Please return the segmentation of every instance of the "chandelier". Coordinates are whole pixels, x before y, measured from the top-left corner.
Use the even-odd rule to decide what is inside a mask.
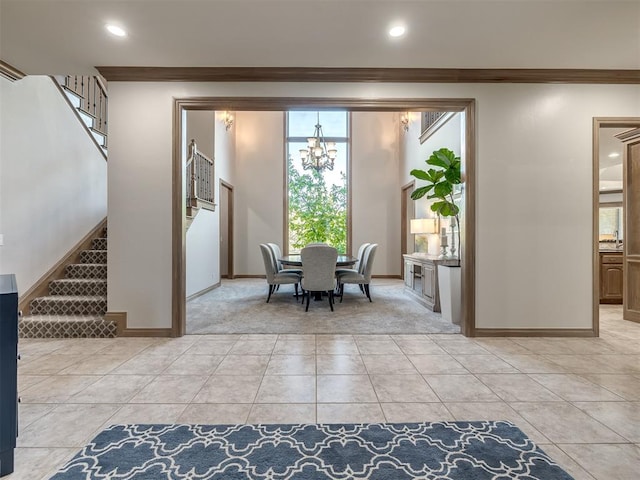
[[[300,149],[300,157],[302,164],[304,170],[314,169],[320,171],[324,169],[333,170],[334,166],[334,161],[336,157],[337,153],[335,142],[326,142],[322,130],[319,120],[319,112],[317,112],[317,124],[315,125],[314,136],[307,139],[308,145],[306,149]]]

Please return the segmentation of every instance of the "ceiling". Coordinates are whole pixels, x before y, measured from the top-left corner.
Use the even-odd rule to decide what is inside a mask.
[[[476,0],[224,0],[0,0],[0,58],[27,74],[93,74],[95,66],[230,67],[256,66],[271,67],[402,67],[427,68],[555,68],[640,69],[640,1],[518,0],[490,1]],[[406,24],[407,32],[403,38],[391,39],[386,32],[395,22]],[[103,27],[109,22],[121,25],[129,34],[124,38],[112,37]]]
[[[623,186],[623,144],[615,135],[629,129],[627,128],[617,128],[601,127],[599,130],[599,191],[616,190],[622,190]],[[618,156],[609,156],[616,154]]]

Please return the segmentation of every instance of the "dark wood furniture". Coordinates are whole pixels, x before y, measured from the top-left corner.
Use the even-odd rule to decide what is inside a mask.
[[[599,255],[600,259],[600,293],[599,295],[601,304],[623,304],[623,255],[621,251],[601,251]]]
[[[440,264],[445,265],[457,265],[456,259],[442,259],[435,255],[421,254],[403,254],[405,292],[409,293],[413,298],[434,312],[441,312],[440,303],[437,266]]]
[[[302,263],[301,256],[299,255],[285,255],[279,259],[282,264],[286,266],[292,266],[301,267]],[[352,256],[346,255],[338,255],[338,258],[336,262],[336,267],[350,267],[354,265],[358,260],[357,258]]]
[[[17,428],[17,365],[18,355],[17,351],[18,337],[18,296],[15,275],[0,275],[0,476],[6,476],[14,471],[14,450],[16,446]]]

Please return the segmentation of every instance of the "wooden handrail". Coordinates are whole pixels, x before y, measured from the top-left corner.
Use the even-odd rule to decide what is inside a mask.
[[[187,181],[186,188],[186,206],[191,207],[198,206],[198,201],[203,201],[214,206],[215,167],[214,160],[209,158],[201,152],[197,150],[195,139],[192,139],[189,145],[189,156],[186,165],[186,177]]]

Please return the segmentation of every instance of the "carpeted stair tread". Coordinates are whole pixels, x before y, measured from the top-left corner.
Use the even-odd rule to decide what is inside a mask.
[[[19,330],[19,337],[24,338],[76,338],[80,337],[85,338],[115,338],[117,327],[115,322],[106,320],[101,316],[97,315],[30,315],[28,316],[20,317],[18,326]]]
[[[75,264],[67,265],[65,272],[67,278],[82,278],[105,279],[107,278],[107,264],[91,264],[87,263],[85,264]]]
[[[91,249],[96,250],[106,250],[107,248],[107,238],[97,238],[92,240]]]
[[[107,301],[106,296],[47,296],[43,297],[39,297],[33,300],[30,305],[30,312],[34,315],[105,315],[107,308]]]
[[[107,264],[107,250],[105,249],[101,250],[95,249],[93,250],[85,250],[80,253],[80,264]]]
[[[60,279],[49,282],[49,295],[52,296],[56,295],[77,296],[107,296],[107,279]]]

